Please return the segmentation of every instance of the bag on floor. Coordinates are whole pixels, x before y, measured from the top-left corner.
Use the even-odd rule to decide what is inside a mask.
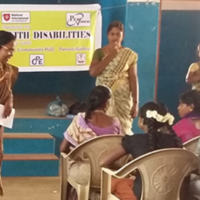
[[[46,114],[50,116],[59,117],[65,117],[68,113],[69,109],[68,109],[67,105],[66,105],[60,100],[59,96],[57,96],[57,100],[52,102],[48,104]]]

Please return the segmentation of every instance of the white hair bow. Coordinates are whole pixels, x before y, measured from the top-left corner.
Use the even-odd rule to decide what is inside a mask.
[[[152,118],[159,122],[164,123],[168,122],[169,125],[172,125],[174,121],[174,117],[169,113],[167,113],[167,114],[163,116],[157,113],[159,112],[155,111],[148,110],[146,113],[146,117],[148,118]]]

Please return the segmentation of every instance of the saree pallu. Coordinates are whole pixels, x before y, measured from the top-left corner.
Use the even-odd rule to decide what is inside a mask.
[[[133,104],[133,102],[131,94],[132,94],[130,86],[129,75],[129,67],[132,65],[137,63],[137,54],[130,49],[128,48],[124,48],[119,51],[117,55],[108,65],[101,74],[97,77],[96,84],[97,85],[104,85],[108,87],[112,90],[112,95],[110,105],[107,112],[108,115],[117,117],[119,120],[121,124],[122,128],[122,134],[125,135],[132,135],[133,133],[131,129],[132,129],[132,125],[133,121],[131,117],[131,111]]]
[[[16,79],[17,79],[18,73],[18,68],[15,67],[7,64],[3,66],[0,62],[0,79],[4,76],[7,71],[10,75],[9,79],[4,82],[3,81],[0,85],[0,104],[5,104],[8,98],[12,98],[12,86]],[[3,193],[3,187],[1,177],[1,169],[3,158],[3,137],[4,127],[0,126],[0,194],[2,197]]]

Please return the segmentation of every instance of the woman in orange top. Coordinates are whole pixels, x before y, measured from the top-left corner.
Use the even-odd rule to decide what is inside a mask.
[[[5,107],[3,115],[5,118],[9,116],[12,110],[13,106],[13,101],[12,86],[18,75],[18,69],[15,67],[8,64],[8,60],[13,56],[14,48],[14,43],[16,39],[14,35],[12,33],[4,31],[0,31],[0,104],[4,105]],[[3,137],[4,127],[0,126],[0,168],[2,163],[3,157]],[[3,189],[1,180],[1,176],[0,178],[0,195],[3,195]]]

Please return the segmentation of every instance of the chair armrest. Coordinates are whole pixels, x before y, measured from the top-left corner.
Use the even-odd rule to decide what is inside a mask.
[[[117,170],[116,171],[106,168],[102,168],[102,172],[103,171],[108,174],[117,178],[120,178],[116,175],[117,173],[116,174]],[[136,171],[134,171],[128,175],[130,176],[128,177],[134,177],[136,173]]]
[[[65,159],[69,156],[65,153],[61,152],[61,157]]]
[[[108,174],[114,176],[116,171],[114,171],[110,169],[106,168],[102,168],[102,172],[103,171]]]

